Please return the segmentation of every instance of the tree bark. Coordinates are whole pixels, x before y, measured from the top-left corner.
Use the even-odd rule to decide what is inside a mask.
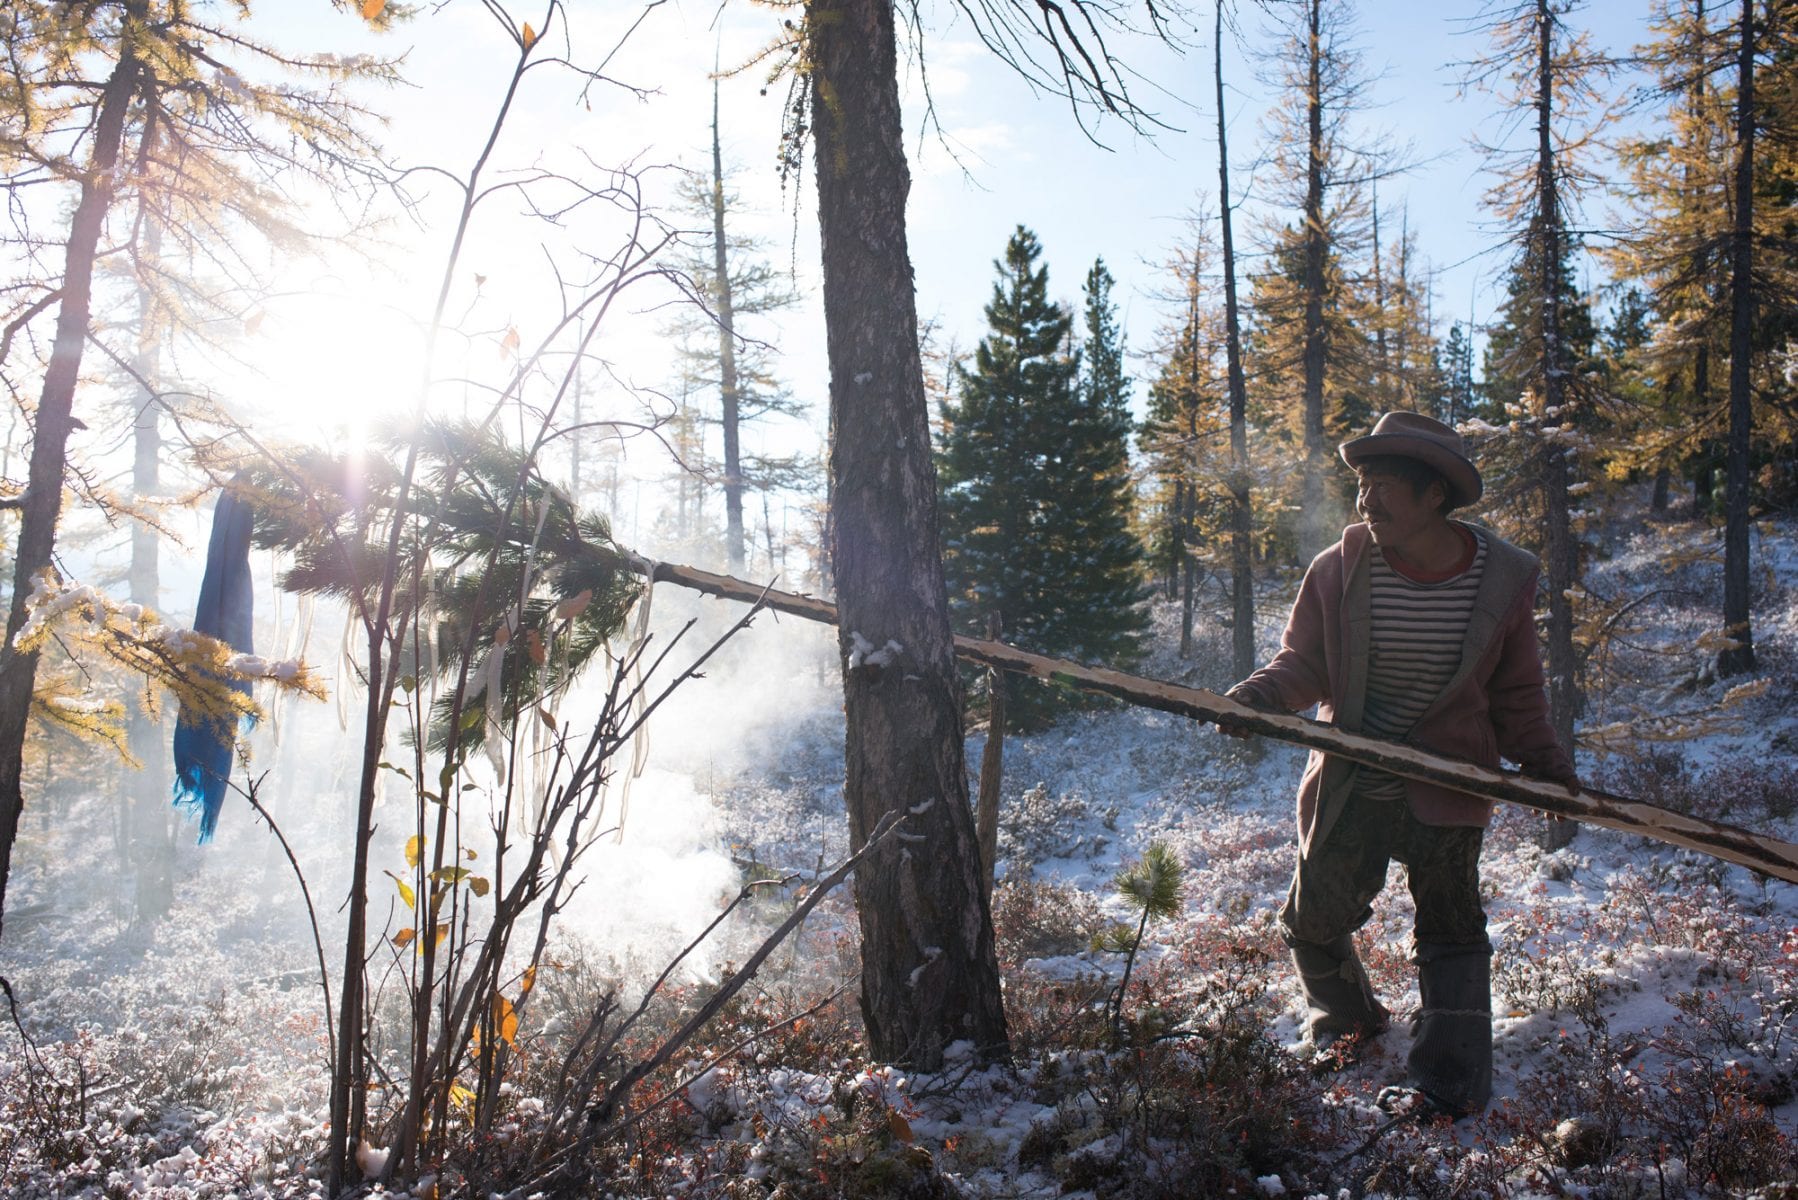
[[[12,642],[27,618],[27,602],[39,573],[51,569],[67,459],[67,442],[74,425],[73,405],[90,319],[91,289],[98,245],[115,190],[115,172],[124,138],[127,112],[143,67],[128,37],[103,91],[92,136],[92,153],[68,233],[62,289],[53,345],[33,420],[34,432],[16,553],[13,589],[4,642],[0,647],[0,930],[3,926],[5,890],[23,802],[21,770],[39,655],[15,650]]]
[[[1335,533],[1326,502],[1326,473],[1329,468],[1329,454],[1325,439],[1325,376],[1327,357],[1326,329],[1324,320],[1327,240],[1324,224],[1324,161],[1321,22],[1321,0],[1309,0],[1307,7],[1307,167],[1302,238],[1302,287],[1304,292],[1302,369],[1303,373],[1302,420],[1303,448],[1302,509],[1300,516],[1300,560],[1306,562],[1332,541]]]
[[[1750,371],[1753,329],[1753,186],[1755,127],[1755,59],[1754,0],[1743,0],[1739,36],[1736,110],[1737,144],[1734,184],[1734,223],[1731,242],[1731,277],[1732,311],[1730,344],[1729,421],[1725,465],[1725,512],[1723,617],[1725,633],[1735,643],[1718,654],[1717,673],[1722,678],[1755,671],[1750,602],[1750,503],[1749,458],[1753,421]]]
[[[719,87],[715,80],[712,134],[712,178],[711,199],[714,241],[714,264],[719,348],[721,415],[724,467],[723,487],[726,513],[726,555],[730,571],[742,571],[744,561],[743,482],[740,451],[740,384],[736,361],[736,337],[734,321],[734,306],[725,223],[725,200],[719,122]]]
[[[1003,756],[1006,714],[1004,673],[995,668],[989,668],[986,677],[988,701],[988,732],[981,759],[976,808],[976,829],[980,858],[982,891],[990,907],[995,878],[997,837],[1003,773]],[[996,613],[989,617],[987,629],[988,640],[999,641],[1002,635],[1002,622]]]
[[[846,720],[845,789],[852,845],[859,850],[884,815],[913,813],[906,840],[883,847],[855,873],[863,958],[861,1006],[872,1056],[934,1071],[952,1041],[970,1040],[983,1056],[1005,1056],[1009,1049],[988,907],[981,894],[976,836],[968,805],[958,681],[938,541],[936,481],[918,347],[916,311],[904,220],[909,177],[902,146],[893,7],[888,0],[812,0],[807,9],[831,406],[832,561],[838,601]]]
[[[1548,663],[1551,716],[1557,736],[1570,756],[1574,753],[1573,727],[1579,701],[1573,637],[1572,588],[1577,577],[1578,558],[1569,505],[1570,467],[1564,433],[1573,423],[1565,387],[1567,373],[1560,318],[1562,223],[1552,129],[1554,97],[1553,14],[1548,0],[1537,0],[1537,207],[1542,370],[1545,434],[1540,448],[1545,531],[1544,569],[1549,602]],[[1548,850],[1568,845],[1578,830],[1570,825],[1545,826],[1542,841]]]
[[[1199,483],[1197,465],[1200,442],[1199,417],[1200,395],[1203,384],[1200,311],[1197,275],[1189,282],[1187,325],[1190,335],[1186,359],[1185,450],[1186,465],[1182,472],[1185,482],[1180,520],[1181,624],[1179,655],[1182,660],[1191,659],[1194,648],[1193,633],[1198,573],[1194,552],[1198,539]]]
[[[1393,374],[1388,339],[1387,299],[1383,272],[1381,239],[1377,187],[1373,189],[1371,202],[1371,278],[1374,299],[1375,371],[1375,389],[1381,413],[1401,406],[1394,403]]]
[[[1234,679],[1245,678],[1256,666],[1252,566],[1252,503],[1247,446],[1246,396],[1236,282],[1222,59],[1222,0],[1216,0],[1214,28],[1214,78],[1216,88],[1222,254],[1231,456],[1231,470],[1228,485],[1232,496],[1231,531],[1233,665]]]

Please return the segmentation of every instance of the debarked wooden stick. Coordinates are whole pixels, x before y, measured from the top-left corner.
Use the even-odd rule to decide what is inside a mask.
[[[955,636],[957,657],[1007,671],[1051,680],[1146,707],[1206,722],[1226,721],[1254,734],[1320,751],[1396,774],[1444,785],[1467,793],[1650,838],[1710,855],[1782,880],[1798,883],[1798,845],[1728,824],[1678,813],[1649,803],[1588,788],[1573,795],[1557,784],[1436,754],[1412,746],[1347,731],[1303,717],[1258,710],[1212,692],[1026,652],[999,642]],[[836,624],[835,605],[812,597],[767,589],[730,577],[674,564],[656,563],[652,579],[829,624]],[[632,565],[641,574],[645,564]]]

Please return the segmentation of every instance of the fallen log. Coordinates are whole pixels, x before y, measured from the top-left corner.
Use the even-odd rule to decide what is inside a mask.
[[[1227,721],[1254,734],[1324,752],[1399,775],[1446,785],[1461,791],[1695,850],[1785,881],[1798,882],[1798,845],[1728,824],[1676,812],[1638,800],[1587,788],[1573,794],[1557,784],[1436,754],[1412,746],[1346,731],[1301,716],[1260,711],[1209,691],[1026,652],[995,641],[956,636],[957,656],[998,669],[1050,680],[1138,705],[1206,722]],[[835,606],[813,597],[767,589],[730,577],[674,564],[634,562],[632,570],[650,571],[650,579],[828,624],[836,624]]]

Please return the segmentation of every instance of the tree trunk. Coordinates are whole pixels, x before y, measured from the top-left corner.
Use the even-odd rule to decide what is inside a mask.
[[[1325,477],[1330,465],[1325,436],[1325,375],[1327,352],[1324,314],[1327,241],[1324,225],[1324,211],[1321,13],[1321,0],[1309,0],[1307,7],[1307,180],[1302,241],[1302,285],[1304,293],[1302,366],[1303,372],[1302,425],[1304,455],[1300,523],[1300,559],[1307,562],[1333,540],[1337,531],[1327,509]]]
[[[735,354],[734,300],[731,281],[725,223],[725,203],[719,123],[718,85],[715,80],[712,138],[712,160],[713,172],[711,196],[714,240],[714,257],[721,393],[721,422],[724,464],[723,486],[726,514],[726,553],[730,571],[742,571],[744,559],[743,484],[740,457],[740,387]]]
[[[937,491],[918,345],[913,279],[906,241],[904,204],[909,187],[897,86],[894,8],[888,0],[813,0],[807,11],[831,404],[831,492],[834,569],[844,669],[846,799],[853,847],[860,849],[882,817],[895,810],[915,814],[905,841],[883,847],[855,873],[863,959],[861,1007],[872,1056],[937,1070],[949,1042],[969,1039],[984,1057],[1010,1053],[989,913],[979,885],[979,854],[967,796],[959,686],[938,543]]]
[[[1189,488],[1187,466],[1182,462],[1180,473],[1176,478],[1171,515],[1173,557],[1168,569],[1167,592],[1170,597],[1179,598],[1182,594],[1182,581],[1185,577],[1184,566],[1189,550],[1188,544],[1187,499]]]
[[[140,765],[130,776],[130,858],[134,875],[137,920],[150,923],[166,916],[172,906],[174,851],[166,726],[140,701],[133,701],[127,730],[128,746]],[[133,423],[134,445],[132,493],[137,506],[153,500],[160,493],[160,397],[152,390],[158,377],[161,330],[160,307],[149,287],[139,285],[140,326],[133,370],[139,382]],[[160,612],[159,533],[142,520],[132,525],[129,600]],[[154,214],[143,212],[143,257],[153,265],[159,258],[160,226]]]
[[[1708,413],[1710,401],[1709,360],[1711,326],[1716,298],[1712,284],[1711,258],[1712,250],[1708,238],[1701,238],[1692,258],[1691,271],[1706,305],[1693,354],[1691,412],[1695,420]],[[1706,71],[1693,70],[1688,89],[1688,118],[1693,126],[1709,129],[1705,103]],[[1694,517],[1700,516],[1710,505],[1709,471],[1694,469]],[[1670,498],[1672,467],[1666,466],[1656,477],[1653,509],[1657,512],[1664,511]],[[1696,0],[1691,11],[1699,45],[1709,41],[1705,12],[1705,0]],[[1690,193],[1697,187],[1697,167],[1689,157],[1682,169],[1682,183]],[[1708,460],[1708,439],[1700,442],[1700,457]],[[1668,496],[1663,500],[1663,478]],[[1686,466],[1696,461],[1688,458]]]
[[[1755,52],[1754,0],[1743,0],[1738,53],[1734,226],[1731,241],[1731,279],[1732,311],[1730,344],[1729,423],[1726,450],[1723,620],[1726,634],[1735,644],[1718,654],[1717,675],[1726,677],[1755,671],[1750,604],[1750,515],[1749,458],[1753,419],[1750,375],[1753,327],[1753,169],[1755,128],[1754,67]]]
[[[1185,660],[1192,658],[1194,615],[1196,601],[1197,579],[1196,561],[1189,555],[1184,562],[1182,586],[1181,614],[1180,659]]]
[[[1216,88],[1223,282],[1225,298],[1225,328],[1230,424],[1231,470],[1228,484],[1232,496],[1231,529],[1233,665],[1234,678],[1241,679],[1253,671],[1256,665],[1252,565],[1252,501],[1247,447],[1246,396],[1236,282],[1222,64],[1222,0],[1216,0],[1214,27],[1214,78]]]
[[[1553,17],[1548,0],[1537,0],[1538,56],[1537,130],[1538,134],[1537,184],[1541,323],[1541,368],[1544,381],[1544,422],[1555,430],[1545,435],[1541,448],[1545,533],[1545,575],[1549,596],[1548,661],[1551,714],[1557,737],[1570,756],[1574,753],[1573,727],[1578,705],[1577,668],[1572,636],[1574,617],[1570,592],[1578,573],[1578,555],[1569,508],[1570,465],[1563,431],[1573,424],[1565,392],[1566,368],[1559,309],[1562,244],[1562,225],[1552,131],[1554,94]],[[1565,823],[1544,826],[1543,841],[1547,849],[1558,849],[1572,840],[1577,828]]]
[[[988,701],[988,733],[981,759],[976,809],[976,829],[980,858],[982,890],[989,907],[995,880],[997,834],[1003,773],[1003,755],[1006,713],[1006,685],[1004,673],[994,668],[987,671],[986,678]],[[987,628],[988,640],[999,641],[1003,633],[1002,623],[997,613],[990,615]]]
[[[1408,209],[1407,205],[1401,208],[1401,228],[1397,245],[1395,302],[1398,312],[1393,338],[1393,360],[1395,371],[1393,407],[1409,411],[1414,410],[1418,397],[1411,361],[1412,348],[1410,338],[1413,316],[1413,295],[1410,287]],[[1423,329],[1433,331],[1433,313],[1426,311]],[[1427,348],[1427,344],[1418,348],[1420,353]]]
[[[61,508],[67,444],[74,423],[73,405],[85,343],[89,332],[91,291],[98,244],[114,194],[115,172],[124,138],[126,114],[142,69],[131,39],[123,39],[121,55],[104,88],[93,132],[92,156],[70,224],[60,302],[52,351],[33,421],[34,433],[16,551],[13,590],[4,641],[0,646],[0,929],[3,925],[5,890],[23,802],[21,770],[39,655],[15,650],[12,642],[27,618],[27,603],[39,573],[50,570]]]
[[[1398,407],[1393,401],[1392,368],[1388,339],[1387,300],[1382,265],[1382,255],[1377,188],[1375,186],[1371,200],[1371,277],[1374,299],[1374,315],[1375,391],[1378,398],[1378,408],[1382,412]]]
[[[1191,659],[1194,647],[1193,631],[1198,571],[1193,551],[1198,542],[1198,521],[1200,488],[1198,460],[1200,442],[1199,411],[1203,374],[1201,367],[1201,329],[1197,276],[1189,282],[1187,324],[1190,334],[1186,363],[1185,444],[1185,466],[1181,474],[1187,477],[1180,523],[1181,571],[1181,631],[1179,653],[1182,660]]]

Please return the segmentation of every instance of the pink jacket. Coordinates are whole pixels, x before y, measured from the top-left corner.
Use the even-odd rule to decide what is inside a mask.
[[[1534,605],[1538,566],[1535,557],[1482,529],[1488,550],[1458,669],[1406,738],[1409,744],[1495,768],[1503,755],[1531,774],[1559,781],[1575,778],[1573,763],[1557,738],[1551,723],[1534,621]],[[1305,576],[1275,657],[1227,693],[1253,707],[1296,712],[1318,703],[1318,719],[1351,731],[1360,731],[1369,659],[1370,603],[1370,554],[1377,552],[1365,523],[1346,528],[1341,541],[1317,555]],[[1348,797],[1354,764],[1313,750],[1300,785],[1298,800],[1299,841],[1304,849],[1329,832]],[[1433,783],[1405,780],[1413,814],[1425,824],[1483,827],[1489,822],[1492,802]]]

